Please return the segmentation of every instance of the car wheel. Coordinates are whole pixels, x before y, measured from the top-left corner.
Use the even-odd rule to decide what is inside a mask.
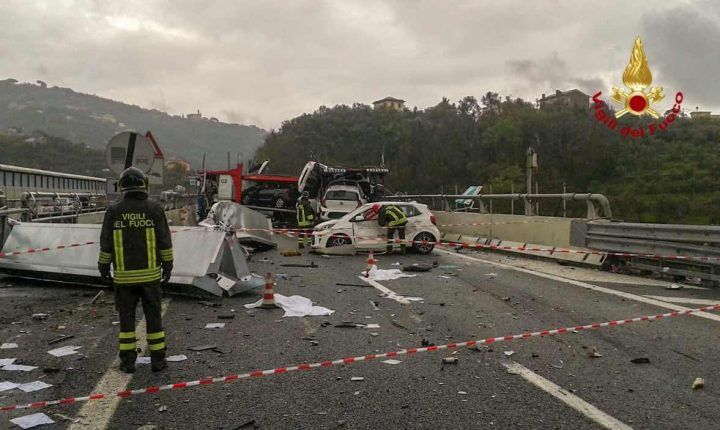
[[[425,232],[423,232],[415,236],[413,240],[412,249],[416,252],[420,254],[427,254],[431,253],[434,248],[435,244],[434,243],[436,240],[432,234]]]
[[[350,245],[351,241],[349,237],[345,235],[339,234],[337,235],[333,235],[329,238],[327,243],[327,247],[337,247],[341,246]]]
[[[244,195],[242,199],[242,203],[245,205],[249,205],[251,201],[251,199],[250,195],[246,194],[247,195]]]
[[[285,201],[281,198],[277,198],[274,203],[274,207],[277,209],[281,209],[285,207]]]

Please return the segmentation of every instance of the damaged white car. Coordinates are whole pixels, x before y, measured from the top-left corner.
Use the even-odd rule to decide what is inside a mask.
[[[440,238],[440,233],[436,226],[436,218],[425,205],[414,202],[381,202],[366,204],[356,209],[337,220],[326,221],[316,226],[314,230],[312,247],[315,252],[339,254],[348,253],[359,250],[366,251],[384,251],[386,247],[386,235],[387,229],[379,225],[372,208],[375,203],[383,206],[394,205],[403,210],[408,219],[405,234],[406,240],[410,241],[408,248],[420,254],[428,254],[434,249],[434,245]],[[401,245],[395,244],[396,249]]]

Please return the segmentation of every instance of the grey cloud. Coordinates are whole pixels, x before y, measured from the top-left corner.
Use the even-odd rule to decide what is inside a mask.
[[[577,88],[589,94],[593,93],[604,88],[605,84],[601,78],[597,77],[581,77],[573,76],[567,65],[566,61],[560,58],[557,52],[552,52],[548,57],[537,60],[521,59],[523,60],[508,60],[506,64],[511,76],[517,80],[525,82],[528,88],[544,88],[547,92],[551,92],[557,89],[566,90],[572,88]]]

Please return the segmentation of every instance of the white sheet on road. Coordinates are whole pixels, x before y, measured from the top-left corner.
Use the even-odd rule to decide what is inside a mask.
[[[0,369],[4,371],[26,371],[24,372],[31,371],[37,369],[37,367],[35,366],[21,365],[13,364],[9,364],[4,366]]]
[[[83,348],[81,346],[77,346],[67,345],[69,346],[65,346],[48,351],[49,354],[54,356],[57,357],[61,357],[69,355],[77,354],[78,353],[77,349]]]
[[[6,366],[14,363],[16,359],[17,358],[6,358],[4,359],[0,359],[0,367]]]
[[[2,343],[4,344],[0,345],[0,349],[13,349],[18,348],[18,344],[16,343]]]
[[[52,424],[55,423],[50,417],[43,413],[35,413],[35,414],[19,417],[9,421],[19,426],[24,429],[28,429],[42,425]]]
[[[3,381],[1,382],[0,383],[0,392],[11,390],[16,388],[20,386],[21,384],[14,383],[9,381]]]
[[[393,280],[401,278],[410,277],[414,277],[418,275],[412,274],[407,274],[398,269],[392,269],[386,270],[382,269],[378,269],[374,264],[368,274],[367,279],[375,281],[386,281]],[[360,275],[365,276],[364,270]]]
[[[274,294],[276,304],[285,311],[284,317],[324,316],[333,314],[336,311],[320,306],[314,306],[311,300],[305,297],[296,295],[288,297],[280,294]],[[262,303],[262,299],[261,299],[254,303],[244,305],[245,308],[256,308],[260,307]]]
[[[27,393],[37,391],[51,387],[53,386],[42,381],[34,381],[32,382],[23,384],[18,386],[19,389]]]

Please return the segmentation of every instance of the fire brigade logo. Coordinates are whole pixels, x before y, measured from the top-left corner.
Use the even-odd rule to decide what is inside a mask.
[[[649,87],[652,83],[652,76],[640,37],[638,37],[635,41],[630,58],[630,60],[623,74],[623,83],[630,91],[625,91],[617,87],[612,88],[613,92],[611,98],[618,103],[624,104],[624,108],[618,111],[615,115],[618,118],[628,113],[639,116],[647,113],[655,118],[659,118],[660,114],[650,106],[664,99],[662,87]]]
[[[662,115],[653,106],[664,99],[663,87],[652,87],[652,76],[640,37],[635,40],[631,55],[630,60],[623,73],[623,82],[625,89],[612,86],[611,99],[624,107],[615,112],[601,99],[602,92],[598,91],[592,98],[595,119],[610,130],[617,131],[624,136],[635,138],[650,136],[668,129],[678,116],[682,116],[681,107],[684,97],[682,92],[676,92],[673,106]],[[636,116],[648,115],[659,120],[648,124],[640,124],[620,126],[617,119],[629,113]]]

